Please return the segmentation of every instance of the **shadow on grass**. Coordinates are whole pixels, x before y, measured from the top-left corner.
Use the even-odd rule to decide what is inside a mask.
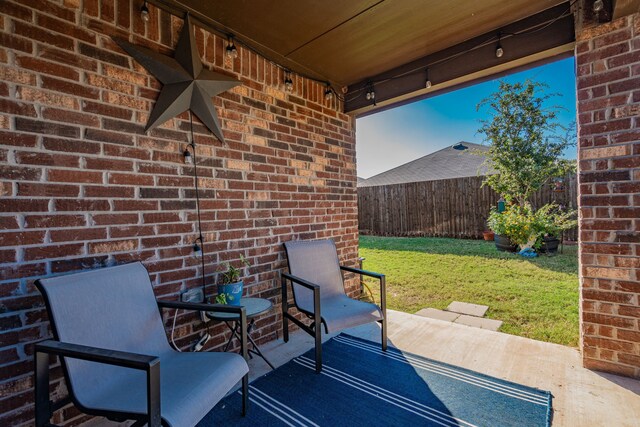
[[[535,258],[525,258],[515,254],[497,251],[494,242],[479,240],[426,237],[385,237],[360,235],[360,247],[371,250],[412,251],[438,255],[475,256],[490,259],[501,259],[512,260],[530,263],[540,268],[556,272],[577,275],[578,271],[577,246],[562,245],[563,252],[551,257],[543,254]]]

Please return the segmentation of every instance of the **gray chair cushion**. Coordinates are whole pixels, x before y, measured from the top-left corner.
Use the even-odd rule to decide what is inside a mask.
[[[160,361],[161,373],[161,410],[163,419],[169,426],[195,426],[216,404],[248,371],[247,364],[239,354],[214,352],[208,353],[174,353],[162,356]],[[117,375],[117,381],[110,382],[108,387],[97,387],[90,393],[84,394],[81,403],[86,407],[103,410],[113,410],[144,414],[146,410],[146,389],[145,374],[140,371],[127,370],[126,375]]]
[[[48,300],[50,313],[58,339],[64,342],[161,357],[161,416],[172,425],[193,425],[211,409],[249,369],[242,357],[236,354],[204,353],[178,353],[169,346],[161,317],[148,274],[142,263],[128,264],[39,280]],[[89,409],[104,409],[142,413],[146,411],[146,385],[144,372],[103,364],[73,359],[65,359],[71,388],[77,401]],[[197,395],[199,399],[189,399],[189,395]]]
[[[321,299],[321,316],[327,327],[327,332],[332,333],[347,328],[353,327],[384,319],[378,305],[362,301],[352,299],[345,295],[340,296],[335,296],[325,299]]]
[[[352,299],[346,296],[335,243],[331,240],[316,240],[314,241],[290,241],[284,243],[287,256],[290,273],[320,287],[321,317],[330,332],[383,319],[381,311],[376,305]],[[292,282],[295,304],[301,310],[310,314],[314,314],[313,299],[313,291]]]

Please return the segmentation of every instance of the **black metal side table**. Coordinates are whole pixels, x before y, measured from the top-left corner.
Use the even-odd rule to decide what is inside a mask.
[[[273,305],[268,299],[258,298],[241,298],[240,305],[245,307],[247,320],[250,320],[247,327],[247,337],[253,347],[247,351],[250,357],[254,354],[260,357],[273,369],[276,369],[267,359],[263,354],[251,336],[251,332],[254,327],[256,317],[270,310]],[[234,338],[242,339],[239,334],[240,330],[240,325],[238,321],[238,315],[231,313],[227,313],[211,311],[206,313],[207,317],[213,320],[222,321],[227,325],[232,332],[231,336],[225,346],[224,351],[228,350]]]

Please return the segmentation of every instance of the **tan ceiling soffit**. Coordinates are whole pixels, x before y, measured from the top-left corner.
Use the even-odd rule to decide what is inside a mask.
[[[211,33],[226,38],[230,33],[239,39],[235,42],[249,47],[268,61],[271,61],[284,68],[288,68],[318,81],[328,81],[328,79],[311,69],[302,64],[285,57],[274,50],[256,41],[233,29],[228,28],[211,18],[185,5],[177,0],[146,0],[160,9],[178,17],[183,18],[185,13],[189,13],[195,25]]]
[[[438,84],[433,85],[430,89],[424,89],[406,94],[380,102],[375,106],[372,105],[348,112],[348,114],[357,117],[361,117],[400,106],[406,104],[438,95],[505,75],[540,64],[547,62],[556,58],[566,57],[572,55],[576,44],[572,42],[561,46],[489,68]]]
[[[640,0],[615,0],[613,10],[613,18],[614,20],[619,18],[625,16],[640,12]]]

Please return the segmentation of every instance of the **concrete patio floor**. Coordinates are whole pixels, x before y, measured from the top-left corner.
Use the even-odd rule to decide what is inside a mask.
[[[640,381],[596,372],[582,368],[580,355],[577,349],[506,334],[390,310],[388,310],[389,343],[399,349],[503,379],[549,391],[553,393],[553,426],[640,426]],[[290,334],[290,341],[286,344],[279,338],[260,347],[267,358],[277,367],[312,348],[313,338],[298,330]],[[380,330],[376,323],[343,331],[352,335],[378,342],[380,338]],[[255,357],[249,362],[252,381],[271,371],[262,359]],[[119,424],[95,419],[84,426],[114,426]]]

